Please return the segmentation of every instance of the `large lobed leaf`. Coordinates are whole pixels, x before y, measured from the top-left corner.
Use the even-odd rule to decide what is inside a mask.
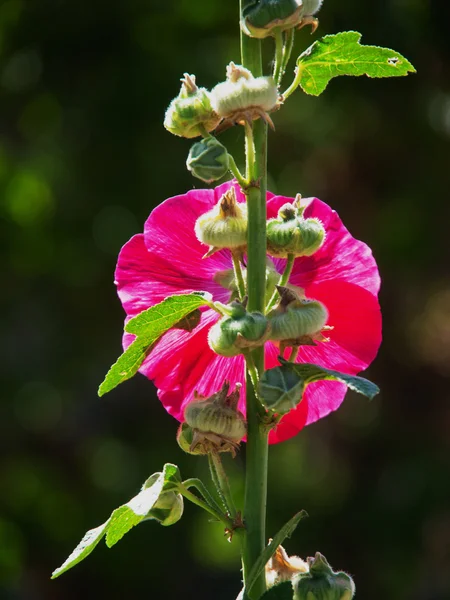
[[[372,78],[377,78],[401,76],[416,72],[411,63],[399,53],[389,49],[376,46],[366,46],[360,45],[361,33],[350,31],[326,36],[312,44],[297,60],[298,75],[297,79],[302,89],[308,94],[318,96],[323,92],[332,78],[342,75],[353,76],[365,75]]]
[[[78,545],[62,565],[53,572],[52,579],[56,578],[86,558],[94,549],[102,538],[106,535],[106,546],[111,547],[121,539],[130,529],[144,520],[149,512],[156,503],[161,493],[175,489],[177,483],[182,483],[178,467],[171,464],[166,464],[159,476],[150,486],[144,485],[141,491],[127,503],[116,509],[105,523],[94,529],[89,530]]]
[[[108,372],[98,391],[98,395],[102,396],[123,382],[135,375],[154,345],[163,334],[179,324],[181,328],[186,328],[186,318],[189,325],[188,316],[202,306],[210,304],[211,296],[206,292],[196,292],[191,294],[175,295],[167,298],[160,303],[142,312],[127,323],[125,327],[126,332],[136,335],[136,339],[131,344],[113,365]]]

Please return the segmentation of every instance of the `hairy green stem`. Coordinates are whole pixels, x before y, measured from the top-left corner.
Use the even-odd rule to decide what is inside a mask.
[[[228,153],[229,169],[230,171],[238,182],[242,189],[246,188],[248,184],[248,182],[244,177],[237,166],[233,156],[229,154]]]
[[[209,492],[208,490],[201,480],[197,478],[191,478],[183,481],[183,485],[186,489],[190,489],[191,487],[195,487],[202,496],[205,501],[214,509],[219,513],[223,512],[219,505]]]
[[[228,513],[231,518],[235,519],[237,513],[231,491],[228,478],[224,469],[220,455],[218,452],[213,451],[208,455],[208,459],[210,462],[211,473],[214,473],[213,478],[218,488],[218,492],[223,499]]]
[[[241,266],[240,260],[241,252],[238,252],[231,250],[231,254],[234,272],[237,286],[241,301],[245,297],[246,293],[246,288]]]
[[[282,31],[278,30],[274,34],[275,44],[275,59],[273,77],[276,84],[278,86],[280,85],[283,72],[283,66],[284,44],[284,37]]]
[[[283,77],[290,59],[293,48],[295,36],[295,28],[290,28],[285,33],[285,40],[283,50],[283,54],[281,70],[281,78]]]
[[[282,95],[284,101],[296,90],[300,83],[302,75],[302,68],[299,66],[297,66],[295,72],[295,77],[292,83],[286,90]]]
[[[253,127],[246,126],[247,172],[249,186],[247,190],[248,219],[247,276],[248,310],[264,312],[266,277],[266,242],[267,124],[260,118],[253,123]],[[256,561],[266,545],[266,533],[265,529],[266,513],[268,448],[267,431],[262,422],[259,411],[261,406],[255,393],[250,375],[247,370],[246,401],[247,418],[246,477],[244,511],[245,536],[242,553],[244,583]],[[262,76],[261,40],[246,37],[241,31],[241,57],[243,66],[249,69],[255,77]],[[249,596],[251,600],[257,600],[266,590],[264,573],[262,573],[254,585]],[[252,358],[257,372],[261,375],[264,369],[264,347],[252,351]],[[240,12],[254,0],[240,0]]]
[[[206,502],[191,492],[185,487],[181,484],[178,489],[179,493],[183,495],[187,499],[198,506],[202,508],[213,516],[214,516],[216,520],[223,522],[226,527],[231,529],[233,526],[233,521],[227,516],[221,512],[219,512],[213,508]]]
[[[295,255],[291,253],[292,254],[288,254],[287,259],[286,265],[277,285],[284,287],[288,283],[290,275],[291,275],[294,264],[295,259]],[[266,311],[268,311],[276,304],[278,297],[279,299],[279,294],[277,289],[275,289],[271,298],[267,306]]]

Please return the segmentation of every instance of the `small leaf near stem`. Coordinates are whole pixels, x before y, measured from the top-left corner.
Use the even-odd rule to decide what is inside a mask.
[[[239,293],[240,299],[242,301],[246,294],[246,288],[240,262],[241,252],[237,252],[232,249],[230,250],[231,254],[232,260],[235,277]]]
[[[285,287],[289,280],[290,275],[291,275],[294,264],[295,258],[296,258],[294,254],[288,254],[286,263],[285,268],[283,272],[277,285],[283,287]],[[279,296],[279,293],[277,289],[275,289],[271,298],[267,306],[266,311],[267,313],[275,305]]]

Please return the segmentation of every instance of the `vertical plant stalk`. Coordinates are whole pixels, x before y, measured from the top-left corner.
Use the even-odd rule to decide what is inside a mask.
[[[248,217],[247,284],[248,298],[248,311],[264,311],[266,268],[266,213],[267,161],[267,126],[262,119],[253,122],[251,133],[247,127],[246,135],[247,161],[247,174],[250,185],[247,191]],[[246,385],[246,403],[248,431],[246,449],[246,476],[244,510],[244,520],[246,531],[242,554],[244,584],[254,564],[266,545],[266,508],[267,486],[268,442],[267,432],[262,423],[259,412],[260,408],[248,371]],[[245,36],[241,31],[241,57],[242,65],[250,70],[255,77],[262,76],[261,41]],[[266,586],[263,572],[252,588],[249,598],[257,599],[264,593]],[[252,351],[252,357],[257,371],[261,375],[264,369],[264,348]],[[240,12],[253,0],[240,0]]]

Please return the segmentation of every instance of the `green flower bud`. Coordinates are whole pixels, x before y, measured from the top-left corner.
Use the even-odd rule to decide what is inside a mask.
[[[305,219],[302,214],[305,209],[299,206],[301,197],[298,195],[295,204],[287,203],[280,208],[277,218],[271,219],[267,222],[267,243],[268,253],[277,257],[286,257],[290,254],[297,256],[311,256],[322,246],[325,240],[326,234],[324,227],[320,220],[316,218],[311,218]]]
[[[266,113],[274,109],[278,102],[278,90],[272,77],[254,77],[249,70],[231,62],[227,68],[227,80],[215,86],[211,92],[211,104],[216,113],[222,117],[239,123],[245,120],[251,120],[258,117],[268,120]]]
[[[234,391],[228,395],[229,383],[225,382],[220,391],[207,398],[195,394],[195,400],[186,406],[184,414],[186,423],[180,426],[177,437],[178,442],[182,449],[192,454],[206,454],[212,451],[235,453],[239,443],[246,434],[246,423],[244,415],[237,408],[240,392],[240,384],[237,384]]]
[[[184,505],[182,496],[175,492],[167,491],[169,492],[162,492],[156,502],[148,513],[146,518],[157,520],[162,526],[168,526],[177,522],[182,517]],[[144,489],[152,486],[156,481],[161,474],[162,473],[155,473],[148,479],[144,485]]]
[[[355,591],[355,584],[349,575],[343,572],[333,572],[325,557],[317,552],[314,558],[308,558],[309,569],[309,573],[299,575],[293,582],[294,590],[294,600],[350,600],[354,597]]]
[[[204,88],[198,88],[195,82],[195,76],[186,74],[182,80],[182,84],[180,92],[178,96],[172,100],[166,112],[164,123],[166,129],[175,135],[187,138],[193,138],[202,135],[205,131],[209,132],[216,128],[221,119],[214,111],[211,106],[210,93]]]
[[[268,36],[273,36],[278,31],[284,31],[310,23],[315,28],[317,27],[316,20],[311,18],[319,9],[323,0],[259,0],[244,9],[241,20],[241,29],[249,36],[262,39]]]
[[[286,341],[290,340],[294,343],[295,341],[305,337],[312,337],[323,329],[328,318],[328,313],[324,305],[320,301],[312,300],[300,299],[291,289],[278,287],[281,297],[279,305],[267,315],[271,326],[270,339],[274,341]]]
[[[247,210],[246,205],[237,202],[234,188],[230,188],[220,199],[216,206],[211,210],[199,217],[195,224],[195,233],[199,241],[209,246],[209,250],[205,257],[209,256],[217,250],[222,248],[239,249],[244,250],[247,242]]]
[[[235,356],[241,353],[246,348],[253,348],[262,345],[266,340],[270,330],[269,322],[263,314],[258,312],[248,313],[243,305],[239,301],[234,301],[226,307],[222,305],[223,309],[228,309],[229,315],[224,316],[215,324],[210,328],[208,336],[208,343],[211,349],[218,354],[225,356]]]
[[[217,139],[210,137],[194,144],[190,149],[186,165],[188,169],[196,177],[207,183],[211,183],[223,177],[229,171],[229,164],[228,153],[225,147]]]

